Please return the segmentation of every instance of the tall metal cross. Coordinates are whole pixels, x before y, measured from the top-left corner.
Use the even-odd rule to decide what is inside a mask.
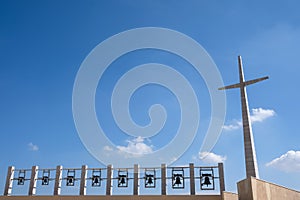
[[[253,136],[250,118],[249,112],[247,95],[246,90],[246,86],[265,80],[269,78],[268,76],[260,78],[247,81],[244,80],[244,76],[241,56],[238,56],[239,71],[239,75],[240,81],[239,83],[219,88],[219,90],[223,90],[235,88],[240,88],[242,112],[243,127],[244,145],[245,160],[246,168],[246,174],[247,178],[252,177],[259,178],[256,155]]]

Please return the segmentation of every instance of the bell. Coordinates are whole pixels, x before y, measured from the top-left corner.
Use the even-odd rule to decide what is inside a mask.
[[[176,176],[174,185],[181,185],[182,184],[181,181],[180,177],[178,176]]]
[[[148,177],[147,184],[146,185],[150,184],[151,186],[153,183],[153,181],[152,177]]]
[[[72,185],[73,183],[73,177],[68,177],[68,185]]]
[[[49,181],[49,177],[45,176],[43,176],[42,181],[42,185],[48,185]]]
[[[24,183],[24,178],[23,177],[19,177],[18,180],[18,185],[23,185]]]
[[[204,183],[201,185],[206,185],[208,188],[208,185],[212,185],[211,184],[210,180],[208,176],[205,176],[204,179]]]
[[[99,181],[98,177],[94,177],[94,183],[97,184],[99,183]]]
[[[126,183],[125,179],[126,178],[122,177],[120,183],[121,185],[122,183],[122,185]]]

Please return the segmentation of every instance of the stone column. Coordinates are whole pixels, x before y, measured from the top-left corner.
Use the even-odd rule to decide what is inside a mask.
[[[111,195],[112,187],[112,178],[113,174],[112,169],[112,165],[108,165],[107,168],[107,176],[106,191],[106,195],[110,196]]]
[[[4,194],[2,195],[6,196],[10,196],[12,191],[13,180],[14,176],[14,171],[15,167],[13,166],[9,166],[8,168],[5,187]]]
[[[166,195],[166,164],[161,164],[161,195]]]
[[[36,194],[36,183],[38,175],[38,166],[32,166],[31,175],[29,187],[28,195],[31,196]]]
[[[62,173],[62,166],[57,166],[56,169],[56,173],[54,186],[54,190],[53,195],[60,195],[61,189]]]
[[[139,193],[139,165],[135,164],[134,167],[134,180],[133,191],[133,195],[138,195]]]
[[[225,191],[225,185],[224,172],[223,163],[218,163],[219,180],[220,188],[220,193],[222,194],[223,191]]]
[[[87,165],[83,165],[81,169],[81,173],[80,186],[80,191],[79,195],[86,195],[86,186],[87,170]]]
[[[195,184],[194,169],[194,164],[192,163],[189,164],[190,178],[190,195],[195,195]]]

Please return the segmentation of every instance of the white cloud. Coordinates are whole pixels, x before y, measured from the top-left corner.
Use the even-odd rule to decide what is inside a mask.
[[[265,165],[268,167],[273,167],[282,171],[287,172],[300,172],[300,151],[297,151],[291,150],[286,153],[282,155],[278,158],[276,158],[270,162]]]
[[[257,109],[252,109],[252,115],[250,116],[251,120],[252,123],[259,122],[261,122],[270,117],[273,117],[275,115],[275,111],[270,109],[256,108]]]
[[[232,123],[227,125],[223,125],[223,130],[228,131],[236,130],[241,128],[242,126],[242,122],[240,121],[234,120]]]
[[[39,149],[39,147],[31,142],[29,144],[28,142],[28,147],[30,151],[38,151]]]
[[[145,139],[140,136],[127,141],[126,140],[127,144],[126,146],[114,146],[116,147],[108,146],[104,146],[102,150],[103,150],[103,154],[108,157],[119,156],[121,155],[124,158],[140,157],[144,155],[144,154],[148,154],[153,152],[153,146],[145,143]]]
[[[252,108],[252,113],[250,115],[250,119],[252,123],[253,124],[257,122],[261,122],[268,118],[275,116],[275,114],[276,114],[274,110],[268,109],[258,108],[254,108],[253,110]],[[236,130],[241,128],[242,126],[242,122],[240,119],[239,121],[235,120],[230,124],[226,125],[223,125],[223,130],[228,131]]]
[[[113,149],[112,148],[108,146],[104,146],[103,149],[105,151],[113,151]]]
[[[199,152],[199,156],[200,160],[202,160],[204,163],[211,164],[221,163],[225,161],[226,160],[226,156],[223,156],[215,154],[211,152]]]
[[[144,143],[144,137],[143,139],[140,135],[139,137],[135,138],[132,140],[127,140],[128,143],[127,146],[117,146],[117,149],[122,152],[126,152],[128,153],[140,155],[145,154],[152,153],[153,151],[153,146],[150,146]]]

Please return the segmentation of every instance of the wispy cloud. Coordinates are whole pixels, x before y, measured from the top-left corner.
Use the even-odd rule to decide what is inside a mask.
[[[138,157],[143,155],[144,154],[152,153],[153,151],[153,146],[145,143],[145,139],[139,136],[130,140],[126,140],[127,144],[126,146],[116,146],[117,150],[118,151],[114,151],[114,150],[112,147],[106,146],[103,147],[104,152],[109,156],[113,156],[114,153],[116,153],[124,155],[126,157]]]
[[[273,167],[282,171],[287,172],[300,172],[300,151],[297,151],[291,150],[286,153],[266,164],[267,167]]]
[[[126,152],[134,154],[145,154],[152,153],[153,151],[153,146],[150,146],[145,143],[143,138],[139,136],[140,137],[135,138],[131,140],[127,140],[127,146],[117,146],[117,148],[119,151]]]
[[[104,146],[103,150],[109,152],[114,150],[112,148],[108,146]]]
[[[252,123],[261,122],[268,118],[275,116],[275,111],[271,109],[255,108],[250,111],[252,111],[250,117],[250,119]],[[223,125],[223,130],[228,131],[236,130],[242,127],[242,121],[240,120],[233,120],[233,121],[231,124]]]
[[[268,118],[269,118],[275,115],[276,114],[275,111],[270,109],[256,108],[257,109],[252,109],[252,115],[250,116],[251,120],[252,123],[259,122],[261,122]]]
[[[241,128],[242,127],[242,123],[241,121],[233,120],[233,121],[232,123],[227,125],[223,125],[223,130],[228,131],[236,130]]]
[[[210,152],[199,152],[199,159],[203,161],[204,163],[209,164],[214,164],[224,162],[226,160],[226,156],[217,155],[217,154]]]
[[[39,149],[39,147],[31,142],[29,143],[28,144],[28,149],[31,151],[38,151]]]

